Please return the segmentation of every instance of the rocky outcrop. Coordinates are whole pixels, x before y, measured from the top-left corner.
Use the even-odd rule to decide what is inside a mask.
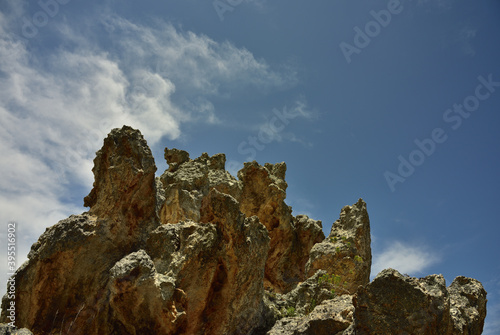
[[[260,165],[256,162],[246,163],[235,178],[225,170],[225,156],[204,154],[192,160],[186,150],[164,149],[169,168],[159,177],[155,177],[156,167],[150,149],[139,131],[125,126],[111,131],[94,161],[95,184],[84,202],[90,211],[61,221],[46,230],[32,247],[27,262],[18,269],[13,278],[16,283],[16,324],[19,333],[32,331],[35,335],[62,334],[82,335],[131,334],[332,334],[342,335],[398,333],[402,329],[410,334],[481,334],[486,312],[486,294],[479,281],[459,276],[447,289],[441,276],[431,276],[421,279],[405,277],[393,270],[385,270],[369,284],[371,259],[369,218],[364,200],[343,208],[328,237],[324,237],[321,223],[304,215],[293,216],[291,208],[285,203],[287,184],[285,180],[286,165],[282,163]],[[11,302],[6,294],[2,301],[1,322],[10,322],[5,311]],[[0,331],[11,332],[12,328],[2,325]]]
[[[155,200],[156,189],[155,178],[156,166],[150,149],[140,132],[124,125],[123,129],[113,129],[104,142],[102,149],[98,151],[95,158],[93,171],[95,178],[93,188],[88,196],[84,197],[84,206],[90,207],[89,215],[126,223],[127,235],[142,231],[138,226],[155,220]]]
[[[32,335],[34,334],[30,331],[24,328],[22,329],[18,329],[10,326],[6,324],[0,324],[0,335]]]
[[[393,334],[397,333],[406,334],[439,335],[481,334],[486,314],[486,292],[480,283],[473,279],[458,276],[447,289],[443,275],[432,275],[419,279],[405,276],[392,269],[387,269],[378,274],[376,278],[368,285],[360,289],[354,299],[355,313],[354,329],[356,334]]]
[[[285,202],[287,184],[285,180],[286,167],[285,163],[259,165],[255,162],[246,163],[236,179],[225,170],[225,156],[221,154],[210,156],[205,153],[192,161],[187,152],[176,149],[165,149],[165,157],[170,167],[160,178],[163,187],[162,194],[165,200],[160,210],[160,219],[163,224],[174,223],[184,220],[200,221],[202,203],[212,188],[231,196],[239,202],[239,210],[248,217],[257,216],[260,222],[266,226],[270,237],[270,247],[265,269],[264,287],[281,293],[290,291],[298,283],[306,279],[305,265],[309,258],[309,252],[314,244],[324,239],[321,222],[310,219],[303,214],[293,218],[291,209]]]
[[[278,321],[274,326],[267,334],[270,335],[306,335],[310,334],[319,335],[329,335],[342,334],[352,324],[353,320],[354,307],[352,303],[352,296],[348,295],[342,295],[325,301],[316,307],[311,313],[304,317],[286,317]]]
[[[366,204],[361,198],[356,204],[342,208],[339,219],[333,223],[331,231],[327,239],[321,243],[315,244],[310,253],[310,257],[306,265],[307,276],[311,276],[319,269],[324,269],[330,274],[340,277],[341,281],[346,284],[342,287],[345,293],[354,294],[360,286],[366,285],[369,281],[372,258],[371,253],[371,247],[370,224]]]

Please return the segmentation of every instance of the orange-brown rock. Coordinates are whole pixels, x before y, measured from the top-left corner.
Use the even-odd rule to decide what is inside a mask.
[[[176,223],[183,220],[190,220],[199,221],[202,202],[211,189],[216,189],[235,198],[239,203],[240,210],[248,217],[257,216],[266,227],[269,232],[271,243],[269,254],[267,258],[265,274],[265,287],[280,292],[288,292],[299,282],[305,280],[305,265],[309,257],[309,252],[314,244],[324,239],[321,222],[310,219],[303,215],[296,217],[291,216],[291,209],[285,202],[287,184],[285,180],[286,163],[260,165],[256,162],[246,163],[242,170],[238,172],[238,180],[225,171],[225,157],[222,153],[210,157],[206,152],[198,158],[191,160],[186,152],[176,149],[165,149],[165,156],[170,166],[160,178],[164,189],[165,202],[161,207],[160,216],[162,223]]]
[[[104,142],[102,149],[98,151],[95,158],[93,171],[95,178],[93,188],[88,196],[84,197],[84,206],[90,207],[89,214],[102,218],[108,218],[118,221],[126,222],[130,231],[135,230],[137,225],[155,219],[155,178],[156,166],[150,149],[140,132],[124,125],[122,129],[113,129]]]
[[[285,203],[282,191],[265,193],[262,201],[247,197],[250,187],[244,182],[268,185],[271,179],[282,188],[284,184],[284,165],[257,167],[263,170],[262,180],[250,178],[244,174],[245,182],[234,178],[224,169],[225,155],[218,154],[211,157],[206,154],[193,160],[183,150],[165,149],[165,156],[170,168],[159,178],[155,178],[156,167],[150,149],[139,131],[126,126],[111,131],[94,161],[95,186],[83,202],[91,208],[87,213],[72,216],[49,228],[33,246],[27,261],[14,275],[18,289],[15,302],[18,309],[17,326],[28,328],[36,334],[198,334],[233,334],[250,331],[262,324],[265,268],[270,248],[269,232],[258,216],[268,225],[275,219],[288,240],[274,246],[284,251],[282,258],[291,257],[291,247],[295,247],[298,255],[289,259],[278,259],[276,265],[299,261],[299,270],[292,272],[293,264],[287,265],[296,282],[300,279],[310,249],[321,232],[321,225],[303,216],[294,219]],[[254,202],[257,210],[246,214],[241,211],[243,199]],[[3,305],[11,303],[4,296]]]
[[[225,170],[225,156],[204,154],[192,160],[186,151],[166,148],[165,156],[170,168],[159,177],[155,177],[156,168],[152,154],[140,132],[126,126],[111,131],[94,161],[95,184],[84,202],[90,211],[61,221],[46,230],[32,247],[27,260],[15,273],[16,295],[13,300],[7,295],[3,296],[0,322],[9,323],[7,307],[15,302],[17,330],[1,323],[0,330],[39,335],[91,335],[186,334],[190,335],[247,334],[321,334],[351,335],[356,333],[379,334],[390,328],[397,330],[400,324],[409,333],[420,333],[419,316],[439,325],[445,334],[481,334],[486,312],[486,293],[478,281],[459,276],[447,290],[439,275],[420,280],[405,278],[393,270],[385,271],[369,284],[371,258],[369,221],[365,203],[360,199],[354,206],[345,206],[325,241],[320,222],[303,215],[292,216],[291,208],[285,203],[287,184],[285,180],[285,163],[259,165],[255,162],[246,163],[236,179]],[[389,307],[393,301],[407,301],[410,297],[412,303],[401,306],[396,314]],[[409,315],[413,320],[409,327],[405,320]]]
[[[302,281],[306,279],[305,274],[305,265],[309,257],[309,252],[314,244],[324,240],[324,235],[322,229],[321,221],[312,220],[305,216],[292,217],[290,207],[285,203],[287,183],[285,181],[286,163],[260,165],[255,162],[245,163],[243,169],[238,172],[238,177],[242,184],[242,192],[240,200],[242,212],[249,216],[256,215],[267,228],[271,239],[271,244],[266,266],[265,287],[280,293],[289,291]]]

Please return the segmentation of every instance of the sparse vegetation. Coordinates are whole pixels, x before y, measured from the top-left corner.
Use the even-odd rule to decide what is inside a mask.
[[[315,299],[313,298],[310,303],[308,311],[308,314],[312,312],[317,305],[317,303]]]
[[[329,274],[324,274],[318,278],[318,283],[320,284],[324,282],[336,285],[336,284],[340,283],[341,279],[341,277],[334,274],[328,275]]]
[[[332,275],[326,274],[321,275],[323,276],[318,277],[318,284],[326,286],[330,291],[332,298],[339,292],[343,292],[348,293],[346,289],[347,285],[348,285],[347,281],[342,282],[342,278],[340,275],[330,274]]]
[[[286,311],[286,316],[288,317],[292,317],[296,315],[296,312],[295,307],[289,307]]]

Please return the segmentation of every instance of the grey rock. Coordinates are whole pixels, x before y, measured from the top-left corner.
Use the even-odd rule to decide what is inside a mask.
[[[481,334],[486,314],[486,293],[479,282],[463,277],[458,277],[447,290],[443,276],[439,275],[431,275],[420,279],[404,276],[392,269],[386,269],[377,275],[373,282],[360,289],[354,299],[355,313],[354,329],[356,334],[415,334],[430,335]]]
[[[403,276],[393,269],[384,270],[369,284],[371,262],[370,224],[364,200],[343,208],[328,237],[324,238],[321,222],[302,215],[292,216],[292,211],[286,202],[286,163],[260,165],[256,162],[245,163],[235,179],[225,169],[225,156],[204,154],[192,160],[186,150],[164,149],[169,168],[159,178],[155,177],[156,165],[146,141],[138,130],[126,126],[111,131],[94,161],[95,184],[83,203],[91,209],[86,213],[71,216],[48,228],[33,245],[27,260],[12,277],[16,282],[16,325],[27,329],[12,330],[4,324],[0,325],[0,334],[70,334],[74,335],[147,334],[243,334],[250,335],[275,334],[332,334],[336,335],[403,334],[475,335],[481,333],[486,313],[486,292],[479,281],[459,276],[447,289],[442,276],[434,275],[419,279]],[[1,322],[9,322],[5,310],[11,302],[6,294],[2,300]]]
[[[310,252],[310,257],[306,265],[307,276],[312,276],[318,269],[322,269],[333,275],[340,276],[341,281],[346,284],[343,288],[346,293],[354,294],[360,286],[366,285],[369,281],[372,258],[371,251],[370,223],[366,207],[366,203],[360,198],[357,203],[351,206],[345,206],[340,213],[340,218],[333,223],[331,231],[328,237],[322,242],[313,246]]]
[[[331,335],[342,334],[352,324],[353,320],[354,307],[352,303],[352,296],[348,295],[342,295],[330,300],[326,300],[319,305],[315,307],[311,313],[304,317],[287,317],[279,320],[267,334],[270,335]]]
[[[11,327],[7,324],[0,324],[0,335],[33,335],[33,333],[27,329],[25,328],[19,329]]]
[[[448,288],[449,296],[450,294],[450,312],[454,327],[453,334],[481,334],[484,326],[484,322],[486,315],[486,307],[487,301],[486,297],[487,293],[481,283],[475,279],[459,276],[452,283]]]

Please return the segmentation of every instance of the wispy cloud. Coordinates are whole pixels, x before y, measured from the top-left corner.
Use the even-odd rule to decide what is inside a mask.
[[[475,50],[474,41],[476,37],[478,32],[477,28],[470,25],[461,23],[461,24],[453,26],[441,32],[441,43],[443,49],[447,49],[451,48],[456,50],[465,56],[471,57],[475,55],[476,51]]]
[[[265,61],[256,59],[251,52],[244,48],[239,48],[227,41],[217,42],[204,35],[198,35],[192,32],[185,32],[167,23],[156,21],[154,27],[136,24],[115,15],[103,15],[100,20],[109,33],[109,42],[113,44],[113,48],[120,57],[120,61],[124,63],[129,67],[133,67],[137,64],[142,64],[153,72],[174,82],[178,90],[183,91],[186,95],[229,96],[240,90],[250,87],[264,91],[271,89],[291,87],[297,83],[296,73],[291,69],[280,71],[273,70]]]
[[[420,245],[405,243],[398,241],[394,241],[380,253],[374,253],[371,275],[374,276],[384,269],[389,268],[393,268],[402,273],[413,274],[417,274],[422,272],[430,266],[440,261],[440,256],[438,252],[433,251],[428,247],[424,245]]]
[[[126,124],[140,129],[150,144],[154,144],[164,137],[175,139],[181,136],[183,123],[198,121],[212,124],[220,122],[213,99],[240,93],[250,88],[260,91],[285,89],[297,81],[293,71],[274,70],[263,60],[256,59],[250,51],[235,46],[228,42],[217,42],[206,36],[182,31],[167,23],[157,22],[148,27],[135,24],[115,15],[103,15],[99,20],[102,30],[81,32],[86,29],[74,22],[70,25],[54,21],[61,47],[43,56],[31,53],[27,43],[34,42],[20,39],[9,31],[9,20],[0,12],[0,154],[2,158],[0,165],[0,222],[16,221],[23,228],[20,232],[23,236],[18,247],[20,260],[44,229],[72,213],[82,212],[81,199],[73,199],[75,188],[90,188],[92,184],[92,161],[104,138],[111,129]],[[16,6],[17,15],[22,15],[22,6]],[[0,243],[4,235],[0,231]],[[6,265],[3,261],[0,270]]]
[[[264,131],[269,134],[273,141],[283,142],[284,141],[295,142],[310,147],[312,144],[303,140],[289,129],[291,125],[305,121],[314,121],[318,119],[319,115],[317,111],[310,108],[304,97],[300,97],[291,104],[284,106],[281,109],[275,108],[264,115],[265,121],[248,128],[257,133],[257,132]],[[279,116],[286,118],[281,127],[274,127],[274,123]]]

